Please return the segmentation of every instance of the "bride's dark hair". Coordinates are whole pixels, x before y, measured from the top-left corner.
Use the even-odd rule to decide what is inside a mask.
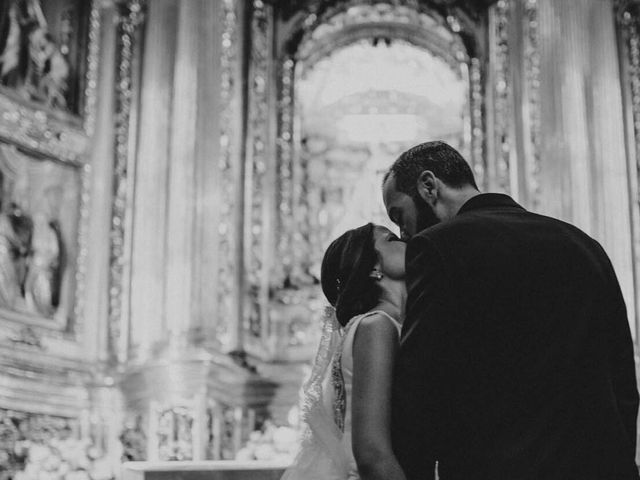
[[[381,293],[377,281],[369,276],[378,260],[374,244],[374,226],[371,222],[363,226],[348,231],[332,242],[326,251],[321,265],[321,283],[324,294],[329,302],[336,310],[336,316],[340,325],[345,326],[352,317],[367,312],[377,304]]]

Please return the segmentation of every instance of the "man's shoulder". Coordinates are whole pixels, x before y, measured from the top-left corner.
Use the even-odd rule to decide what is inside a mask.
[[[419,241],[430,241],[437,242],[440,238],[445,238],[452,235],[457,236],[465,235],[465,232],[472,234],[475,229],[482,228],[491,228],[491,218],[496,216],[486,212],[476,211],[462,215],[458,215],[446,221],[441,222],[431,226],[419,232],[411,238]]]
[[[576,226],[563,220],[522,209],[509,211],[478,210],[458,215],[447,221],[436,224],[416,234],[412,239],[416,243],[430,243],[434,245],[447,245],[453,240],[465,239],[471,241],[494,236],[526,234],[535,235],[537,231],[571,240],[578,243],[591,245],[597,248],[601,248],[599,243],[586,233]]]

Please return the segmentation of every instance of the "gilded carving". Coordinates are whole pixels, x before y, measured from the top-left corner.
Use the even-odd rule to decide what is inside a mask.
[[[76,265],[81,187],[81,175],[77,167],[30,155],[11,146],[0,143],[0,307],[3,318],[24,323],[34,323],[71,333],[79,319],[74,318],[74,274]]]
[[[297,138],[298,132],[295,91],[296,64],[308,65],[323,58],[337,48],[351,44],[363,38],[375,37],[397,39],[428,50],[451,66],[454,72],[469,81],[469,104],[467,145],[480,185],[484,184],[485,175],[484,134],[484,79],[480,60],[469,49],[469,34],[464,43],[460,34],[470,33],[465,19],[450,15],[446,18],[416,1],[382,1],[374,3],[354,0],[323,8],[318,2],[311,2],[305,16],[299,21],[299,30],[292,35],[278,66],[276,115],[277,121],[276,150],[277,173],[276,192],[276,227],[275,246],[277,262],[272,266],[270,279],[268,332],[278,331],[280,335],[292,336],[288,344],[298,347],[314,338],[293,325],[280,325],[295,316],[293,312],[304,310],[303,306],[322,301],[310,293],[315,280],[308,275],[305,266],[309,261],[309,240],[307,232],[309,194],[306,182],[305,146],[303,139]],[[307,310],[305,316],[312,323],[313,314]],[[257,316],[261,312],[256,308],[251,314]]]
[[[45,472],[43,463],[46,459],[51,466],[64,467],[68,470],[76,471],[82,469],[89,472],[98,456],[88,450],[90,444],[84,439],[79,438],[79,422],[75,419],[47,415],[26,413],[12,410],[0,409],[0,479],[10,479],[15,474],[26,469],[34,478],[38,478],[38,473],[54,475],[54,471]],[[84,464],[78,466],[79,461]]]
[[[41,16],[40,1],[32,1],[28,10],[23,9],[29,2],[14,1],[11,7],[18,16],[32,16],[38,20],[15,35],[38,30],[46,36],[55,33],[57,43],[47,50],[49,56],[33,60],[30,74],[18,65],[3,78],[0,99],[0,137],[12,146],[2,145],[3,168],[3,215],[21,212],[26,222],[13,222],[15,228],[27,227],[29,254],[24,260],[28,267],[21,274],[20,259],[14,257],[12,264],[20,285],[20,294],[2,303],[6,310],[3,316],[15,322],[33,324],[32,330],[36,336],[75,338],[81,330],[84,293],[85,246],[89,199],[89,175],[88,154],[89,138],[93,131],[99,50],[100,8],[98,0],[88,3],[82,2],[58,3],[46,10],[48,16]],[[67,62],[85,77],[68,77],[63,89],[51,82],[59,59]],[[12,41],[7,34],[0,43],[0,47],[10,54]],[[4,72],[8,72],[7,60],[10,56],[5,55],[0,63]],[[86,54],[86,66],[80,67],[80,63]],[[43,40],[37,34],[30,41]],[[51,31],[52,25],[62,31]],[[45,38],[45,43],[53,41]]]
[[[97,93],[98,73],[100,53],[100,34],[101,30],[100,11],[100,6],[101,0],[92,0],[92,6],[89,19],[89,41],[87,57],[87,70],[85,80],[84,126],[85,131],[89,137],[93,136],[95,124]]]
[[[320,15],[312,4],[302,24],[302,37],[294,53],[281,63],[279,71],[277,156],[278,166],[278,221],[277,252],[280,265],[274,266],[272,285],[296,284],[296,269],[300,260],[306,253],[304,249],[294,246],[304,243],[304,226],[300,226],[298,221],[304,216],[305,203],[304,182],[304,154],[296,150],[294,88],[296,61],[316,61],[319,55],[325,55],[329,53],[322,45],[335,49],[341,41],[349,43],[358,39],[358,34],[353,32],[364,31],[363,27],[378,29],[385,35],[397,36],[419,46],[425,47],[454,67],[453,71],[462,75],[462,64],[470,63],[471,119],[471,137],[473,161],[478,172],[482,174],[483,140],[482,90],[479,62],[469,58],[465,48],[458,34],[465,27],[454,17],[446,19],[412,1],[394,2],[378,2],[373,6],[366,2],[353,0],[325,10]]]
[[[499,0],[495,6],[491,48],[493,49],[492,60],[494,76],[492,87],[493,91],[493,103],[494,117],[493,132],[495,171],[495,180],[497,189],[508,194],[511,189],[510,166],[511,148],[510,135],[511,119],[510,110],[511,88],[512,90],[509,52],[509,24],[511,20],[511,9],[510,0]]]
[[[388,34],[392,29],[394,38],[402,39],[426,48],[449,64],[454,71],[458,71],[460,61],[466,60],[467,52],[458,34],[463,29],[458,18],[451,16],[445,18],[425,5],[410,1],[392,2],[379,1],[372,5],[361,1],[352,0],[327,9],[320,15],[314,12],[308,14],[304,22],[304,33],[296,53],[296,60],[313,63],[337,48],[350,44],[359,39]]]
[[[85,58],[87,9],[91,5],[81,0],[69,1],[50,1],[43,7],[41,0],[9,0],[0,14],[0,83],[6,92],[30,102],[37,103],[48,109],[57,110],[77,114],[81,112],[82,92],[82,69],[81,65]]]
[[[234,260],[234,202],[236,181],[233,160],[236,154],[236,132],[234,128],[234,120],[238,112],[238,105],[236,93],[238,82],[236,67],[238,56],[238,23],[235,0],[223,0],[222,56],[221,54],[221,107],[220,122],[221,126],[220,143],[221,152],[219,162],[220,187],[222,192],[218,230],[219,237],[218,250],[219,265],[218,270],[218,311],[216,327],[216,338],[224,347],[229,342],[232,325],[230,319],[232,307],[234,284],[234,275],[236,267]]]
[[[116,78],[116,109],[114,181],[110,241],[109,313],[108,322],[110,346],[110,354],[119,361],[123,361],[127,354],[126,338],[122,338],[122,323],[127,321],[128,310],[123,301],[123,291],[127,282],[127,273],[125,269],[129,247],[131,229],[127,228],[129,207],[132,200],[131,189],[134,171],[134,157],[130,149],[131,117],[134,107],[133,71],[132,66],[136,52],[138,28],[144,20],[144,0],[132,0],[120,5],[120,15],[118,27],[118,60]]]
[[[82,320],[84,316],[84,307],[88,233],[90,206],[91,184],[91,168],[89,163],[85,163],[81,168],[80,174],[81,182],[79,224],[77,243],[77,251],[75,281],[76,291],[73,316],[75,318],[74,331],[79,334],[82,328]],[[98,74],[100,54],[100,33],[101,29],[100,10],[101,0],[92,0],[89,18],[89,26],[85,81],[84,122],[83,128],[87,137],[93,138],[94,134],[97,110],[97,96]]]
[[[484,120],[483,109],[484,95],[482,70],[479,58],[471,58],[469,65],[470,95],[471,115],[471,160],[476,180],[480,188],[486,188],[487,184],[486,171],[486,157],[484,153]]]
[[[147,438],[143,427],[144,417],[140,415],[138,415],[126,422],[119,436],[119,440],[122,446],[122,450],[121,461],[142,461],[147,459]]]
[[[160,461],[172,461],[170,460],[184,461],[193,459],[193,433],[194,415],[190,408],[181,406],[174,407],[163,409],[157,412],[157,420],[158,424],[157,429],[158,455]]]
[[[293,263],[292,252],[293,216],[293,184],[292,179],[293,163],[293,139],[294,103],[293,92],[295,73],[295,61],[291,58],[286,58],[282,63],[279,77],[280,85],[278,104],[278,126],[277,148],[278,170],[278,186],[277,191],[278,219],[277,228],[278,234],[277,245],[278,261],[274,269],[274,284],[285,285],[290,276]]]
[[[65,118],[44,110],[36,110],[20,101],[0,94],[0,137],[22,148],[29,150],[75,165],[83,163],[85,153],[88,148],[88,140],[83,130],[74,118]]]
[[[530,151],[527,156],[527,176],[529,203],[529,207],[535,210],[538,206],[540,201],[540,141],[541,137],[540,86],[540,55],[538,39],[538,0],[528,0],[525,4],[525,16],[524,20],[525,36],[525,80],[527,84],[528,98],[528,104]]]
[[[259,0],[255,0],[251,25],[252,31],[252,43],[250,65],[249,120],[250,118],[249,132],[251,143],[251,150],[248,157],[249,161],[246,169],[247,183],[250,187],[247,193],[249,199],[246,220],[248,222],[246,227],[250,240],[248,248],[247,268],[248,282],[251,287],[250,298],[253,305],[249,315],[249,332],[256,337],[262,337],[262,291],[259,287],[269,275],[265,270],[264,254],[265,232],[265,202],[266,176],[269,164],[268,151],[270,129],[269,114],[269,96],[273,93],[269,87],[271,80],[270,75],[273,11],[272,7]]]

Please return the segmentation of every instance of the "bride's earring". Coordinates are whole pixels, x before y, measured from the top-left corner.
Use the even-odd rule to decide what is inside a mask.
[[[379,281],[383,278],[383,274],[377,270],[374,270],[370,273],[370,277],[375,279]]]

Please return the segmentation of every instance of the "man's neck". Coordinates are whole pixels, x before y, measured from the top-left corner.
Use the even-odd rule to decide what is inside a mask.
[[[461,208],[466,203],[472,198],[482,193],[472,187],[464,187],[457,190],[452,190],[448,211],[448,220],[456,216]]]

